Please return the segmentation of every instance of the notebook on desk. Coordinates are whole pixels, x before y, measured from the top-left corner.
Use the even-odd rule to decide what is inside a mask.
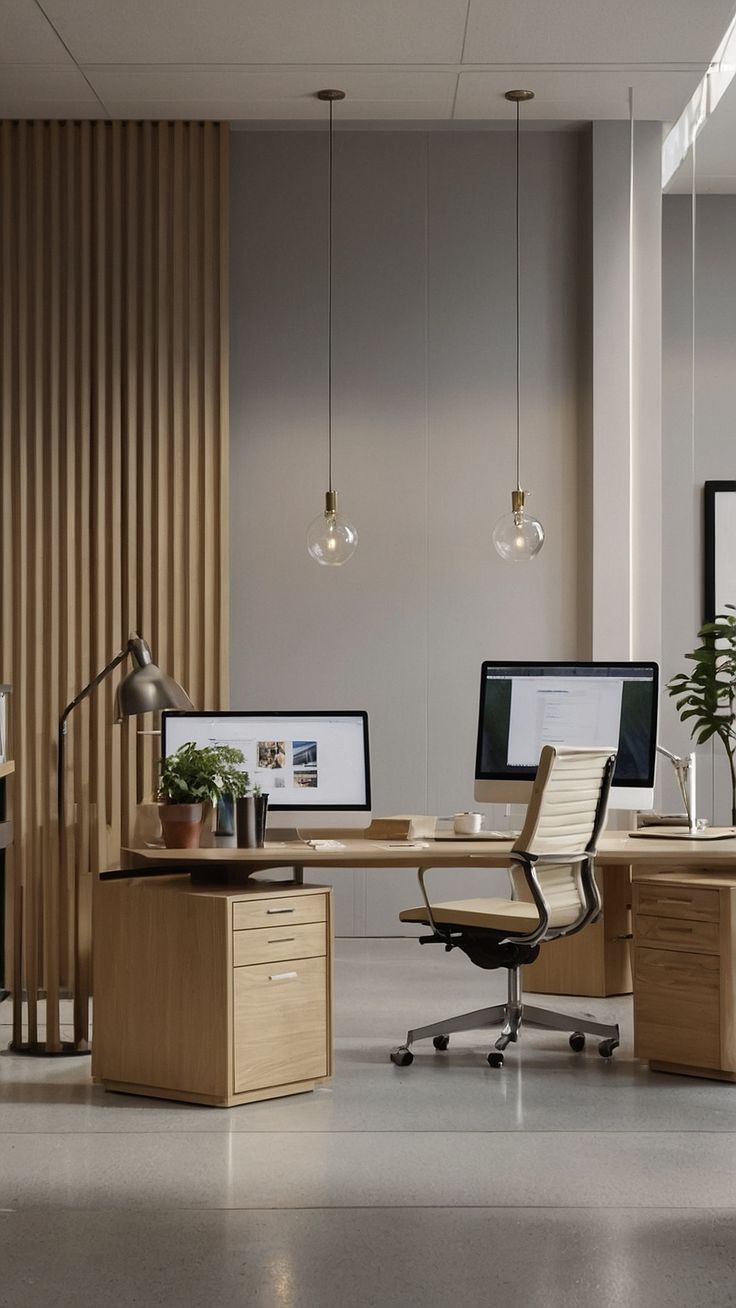
[[[703,841],[710,841],[727,839],[736,836],[736,828],[709,827],[692,832],[686,827],[681,826],[669,828],[662,826],[649,826],[628,833],[631,838],[664,839]]]

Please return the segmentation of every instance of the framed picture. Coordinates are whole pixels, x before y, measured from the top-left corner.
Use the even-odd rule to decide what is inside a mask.
[[[736,481],[707,481],[704,486],[705,558],[705,621],[710,621],[718,614],[723,613],[725,604],[736,604]]]

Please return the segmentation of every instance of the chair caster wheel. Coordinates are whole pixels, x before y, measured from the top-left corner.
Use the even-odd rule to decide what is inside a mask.
[[[490,1066],[498,1069],[504,1065],[504,1057],[503,1053],[497,1050],[491,1050],[487,1056],[487,1061]]]
[[[610,1059],[612,1056],[614,1051],[619,1045],[619,1040],[615,1038],[603,1039],[599,1044],[598,1051],[600,1056],[605,1059]]]
[[[414,1061],[414,1057],[410,1050],[405,1046],[392,1050],[390,1054],[390,1061],[399,1067],[403,1067],[411,1065]]]
[[[569,1044],[571,1049],[575,1052],[580,1052],[585,1049],[586,1041],[585,1033],[576,1031],[571,1034],[569,1038]]]
[[[448,1049],[449,1045],[449,1036],[444,1034],[433,1037],[433,1042],[434,1048],[439,1051],[444,1051]]]

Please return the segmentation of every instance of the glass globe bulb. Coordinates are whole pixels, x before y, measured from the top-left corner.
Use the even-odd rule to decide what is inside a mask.
[[[525,511],[524,504],[524,491],[517,490],[512,493],[512,512],[500,518],[493,531],[493,544],[498,554],[504,561],[515,562],[523,562],[534,558],[541,550],[545,537],[544,528],[540,522]]]
[[[307,532],[307,545],[310,556],[317,562],[323,565],[340,566],[349,560],[355,551],[358,541],[358,532],[349,520],[337,512],[337,497],[335,492],[327,492],[325,510],[310,525]]]

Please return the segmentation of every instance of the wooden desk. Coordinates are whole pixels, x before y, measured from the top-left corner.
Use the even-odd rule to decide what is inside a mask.
[[[171,864],[183,868],[191,864],[205,867],[209,863],[240,866],[240,875],[246,877],[259,870],[298,866],[331,868],[414,867],[507,867],[512,841],[434,841],[400,842],[346,838],[342,849],[313,849],[302,841],[267,843],[264,849],[241,849],[225,841],[216,847],[194,850],[171,850],[162,848],[124,849],[122,855],[124,867]],[[597,867],[609,867],[717,869],[736,870],[736,837],[713,841],[636,838],[625,832],[608,832],[601,837],[596,861]]]
[[[632,989],[628,941],[620,938],[629,934],[632,873],[636,895],[635,932],[637,949],[634,988],[636,1052],[656,1069],[736,1080],[736,838],[713,841],[636,838],[620,831],[602,836],[596,862],[604,899],[604,919],[577,935],[542,947],[539,960],[525,970],[525,990],[596,995],[619,993]],[[418,842],[405,844],[345,838],[343,849],[313,849],[301,842],[268,845],[262,850],[219,848],[194,851],[124,850],[125,865],[131,868],[190,868],[198,874],[246,880],[252,873],[277,868],[434,868],[507,867],[512,842]],[[686,895],[691,915],[672,907],[673,895]],[[700,925],[689,944],[681,929],[691,921]],[[657,896],[657,886],[668,886],[668,894]]]
[[[539,959],[525,970],[525,987],[532,992],[600,997],[632,992],[631,953],[631,867],[647,870],[705,863],[704,853],[709,863],[736,867],[736,839],[705,844],[692,841],[631,838],[625,833],[610,832],[602,837],[597,858],[597,876],[604,909],[600,920],[577,935],[541,946]],[[345,868],[441,867],[462,869],[469,867],[507,868],[511,842],[419,842],[401,847],[400,843],[346,838],[344,850],[313,850],[301,842],[267,845],[264,850],[236,849],[231,841],[217,848],[188,851],[156,849],[123,851],[124,867],[160,866],[193,867],[197,879],[216,874],[236,883],[254,872],[295,866],[297,882],[302,880],[304,867]]]

